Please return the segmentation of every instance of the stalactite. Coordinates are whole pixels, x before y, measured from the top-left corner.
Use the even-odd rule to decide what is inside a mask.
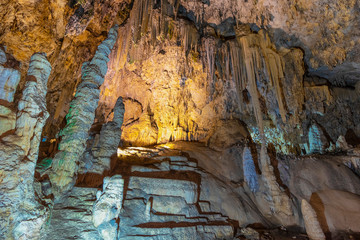
[[[204,40],[206,55],[207,64],[208,68],[208,75],[210,83],[209,86],[209,93],[210,99],[212,99],[215,89],[215,44],[213,40],[208,38]]]
[[[46,209],[36,201],[33,185],[36,161],[38,156],[39,147],[42,129],[49,115],[46,108],[46,102],[45,97],[47,90],[47,83],[51,70],[51,65],[47,60],[45,54],[39,53],[35,53],[31,58],[27,75],[27,79],[21,100],[19,101],[15,133],[2,138],[0,144],[0,171],[4,177],[0,180],[0,234],[7,239],[34,239],[39,238],[40,230],[46,219]]]
[[[116,60],[112,62],[111,68],[116,70],[115,71],[117,72],[122,69],[125,65],[127,61],[127,58],[131,43],[131,34],[127,34],[130,30],[130,24],[127,24],[119,30],[119,36],[117,42]]]
[[[71,189],[73,185],[77,171],[79,158],[84,153],[88,136],[88,132],[95,118],[95,113],[98,103],[100,91],[99,88],[102,84],[107,71],[107,63],[109,60],[108,56],[115,43],[117,36],[118,27],[116,24],[109,32],[107,39],[100,44],[93,58],[90,62],[83,64],[82,71],[82,80],[77,89],[75,97],[70,104],[70,110],[66,117],[67,123],[65,127],[60,133],[62,139],[59,145],[59,151],[55,156],[52,163],[52,170],[50,177],[53,187],[54,194],[57,198],[61,196],[63,192]]]
[[[181,21],[180,24],[180,35],[182,38],[182,44],[184,48],[185,55],[189,55],[187,54],[192,50],[197,51],[197,47],[199,39],[199,34],[196,28],[193,26],[189,24],[184,21]]]
[[[250,47],[249,39],[243,37],[237,39],[242,47],[243,60],[245,64],[245,73],[247,78],[251,100],[253,107],[255,116],[259,130],[262,141],[262,144],[265,144],[265,140],[264,127],[263,118],[259,98],[256,81],[259,77],[258,73],[258,69],[261,69],[261,59],[259,54],[258,49]],[[245,84],[242,79],[239,85],[244,86]],[[238,93],[241,94],[242,92]]]
[[[270,85],[274,87],[276,95],[279,108],[279,111],[283,122],[285,123],[286,121],[286,113],[284,104],[283,99],[281,85],[281,80],[284,79],[284,73],[282,60],[280,56],[275,52],[271,49],[269,48],[270,42],[270,40],[267,36],[266,39],[261,39],[260,44],[261,48],[264,59],[266,70],[265,72],[270,82]]]

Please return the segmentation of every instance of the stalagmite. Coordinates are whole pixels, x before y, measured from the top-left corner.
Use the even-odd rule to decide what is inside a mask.
[[[35,167],[37,159],[42,129],[48,116],[45,97],[47,90],[47,83],[51,70],[51,66],[44,53],[36,53],[31,58],[27,75],[27,81],[24,88],[22,97],[18,105],[18,109],[15,133],[6,136],[1,139],[0,149],[0,234],[7,239],[35,239],[39,237],[41,227],[46,219],[46,209],[37,202],[35,195],[33,186]]]
[[[261,147],[260,156],[261,164],[261,168],[263,179],[268,189],[270,196],[269,203],[271,211],[275,214],[279,216],[286,224],[290,224],[290,221],[293,215],[293,212],[290,198],[287,195],[280,187],[276,179],[274,172],[273,167],[270,163],[270,161],[265,144],[262,144]]]
[[[91,61],[83,64],[82,69],[82,80],[77,89],[75,97],[70,104],[70,109],[66,117],[67,123],[66,127],[59,133],[62,137],[59,147],[59,151],[55,156],[52,163],[52,172],[50,178],[53,185],[53,191],[56,197],[59,197],[62,192],[70,190],[73,185],[77,171],[79,158],[84,153],[89,130],[94,121],[95,113],[98,103],[100,91],[99,88],[102,84],[107,71],[107,64],[109,60],[108,56],[115,43],[117,36],[118,25],[116,25],[109,31],[108,38],[99,45],[94,57]]]
[[[316,213],[310,204],[304,199],[302,199],[301,206],[301,211],[303,215],[306,231],[308,235],[311,240],[324,240],[326,239],[324,234],[321,228],[319,221],[318,221]]]
[[[102,193],[98,194],[98,200],[94,203],[93,212],[93,222],[94,226],[98,229],[99,234],[102,236],[104,240],[112,240],[117,239],[118,231],[118,223],[120,211],[122,207],[123,196],[124,186],[124,181],[121,175],[116,175],[112,177],[104,179],[103,189]]]

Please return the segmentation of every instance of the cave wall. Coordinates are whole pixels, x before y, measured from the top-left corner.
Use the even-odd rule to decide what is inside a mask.
[[[25,75],[28,60],[32,53],[38,51],[46,52],[53,67],[49,82],[47,100],[50,116],[43,133],[49,139],[55,138],[57,133],[65,124],[64,120],[76,87],[80,80],[80,67],[82,62],[91,59],[97,46],[105,37],[113,23],[125,23],[120,29],[123,35],[118,41],[118,51],[111,60],[109,72],[103,89],[97,116],[99,123],[104,121],[117,98],[108,95],[123,96],[137,110],[128,117],[123,136],[124,143],[145,145],[173,140],[198,140],[205,139],[209,130],[221,119],[242,118],[248,124],[254,138],[258,135],[256,121],[252,119],[251,106],[238,106],[241,99],[236,91],[236,74],[230,67],[235,63],[231,61],[228,76],[224,76],[225,65],[219,50],[244,34],[255,33],[264,28],[270,41],[269,49],[279,56],[285,75],[279,82],[280,90],[274,93],[270,82],[263,81],[260,103],[266,105],[264,123],[265,134],[272,137],[278,151],[299,153],[305,149],[307,131],[313,119],[324,128],[329,141],[335,143],[340,135],[345,135],[349,131],[359,136],[357,111],[353,108],[358,102],[358,75],[357,44],[359,40],[357,32],[359,2],[355,1],[256,1],[224,2],[212,1],[156,2],[152,11],[136,2],[116,1],[101,2],[93,1],[36,1],[6,2],[1,5],[8,11],[3,11],[0,42],[15,59],[20,62],[20,73]],[[153,102],[149,96],[152,89],[160,92]],[[129,88],[129,81],[136,81],[139,91]],[[146,22],[150,26],[145,30],[135,26]],[[329,123],[342,125],[337,130],[331,128]],[[21,92],[25,81],[21,81],[17,93]],[[175,89],[164,87],[164,80]],[[172,113],[163,118],[165,109]],[[141,11],[152,14],[144,18]],[[343,125],[341,119],[344,115],[348,116]],[[288,118],[284,123],[284,109]],[[163,64],[166,58],[174,60]],[[277,120],[279,112],[283,121]],[[151,86],[154,82],[162,87]],[[261,38],[263,31],[256,38]],[[128,13],[133,8],[133,14]]]
[[[1,3],[0,50],[0,124],[0,143],[6,153],[17,149],[13,155],[3,154],[6,161],[1,166],[0,185],[7,191],[6,207],[1,215],[14,217],[2,226],[12,226],[1,231],[11,238],[33,234],[37,237],[54,203],[54,195],[62,195],[68,202],[74,184],[84,184],[88,173],[93,182],[102,179],[101,172],[112,174],[115,147],[107,152],[103,167],[95,158],[88,158],[83,152],[93,154],[92,149],[105,140],[100,130],[119,120],[114,108],[118,99],[123,99],[125,110],[121,133],[121,146],[145,146],[178,141],[198,141],[206,144],[200,148],[181,148],[197,157],[201,170],[202,186],[201,199],[211,203],[211,211],[223,213],[244,225],[257,222],[269,226],[287,225],[306,226],[306,219],[315,219],[306,201],[315,206],[321,198],[330,210],[337,201],[331,201],[346,191],[352,204],[357,205],[359,161],[357,150],[360,133],[360,96],[358,47],[359,1],[305,1],[168,1],[97,1],[61,1],[32,0]],[[72,134],[66,130],[79,127],[77,120],[71,123],[72,109],[82,109],[74,91],[94,82],[84,83],[84,71],[81,78],[81,66],[91,59],[97,59],[96,50],[99,46],[110,57],[97,66],[105,80],[94,87],[99,94],[99,103],[91,104],[88,121],[77,146],[75,157],[63,162],[61,142]],[[42,111],[29,117],[34,135],[20,134],[24,125],[24,108],[29,86],[40,80],[32,73],[31,56],[37,52],[45,52],[47,57],[42,90],[47,88],[46,103],[44,90],[34,100]],[[108,36],[110,28],[117,24],[121,26],[110,34],[118,35],[114,48],[104,49],[100,45]],[[329,162],[320,156],[297,158],[304,154],[323,154],[328,152],[349,155]],[[23,176],[24,182],[19,183],[17,178],[9,178],[9,170]],[[24,205],[19,204],[21,188],[26,188]],[[340,220],[331,230],[344,230],[344,225]],[[96,171],[85,169],[90,165],[101,165]],[[29,233],[25,230],[33,226],[37,231]],[[327,169],[317,175],[313,169]],[[234,204],[243,206],[232,212]],[[39,182],[32,183],[34,174]],[[330,216],[338,214],[329,210]],[[120,125],[115,128],[119,135]],[[56,187],[63,188],[56,193]]]

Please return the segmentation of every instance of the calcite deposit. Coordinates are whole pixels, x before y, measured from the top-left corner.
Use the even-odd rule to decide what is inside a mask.
[[[51,71],[51,67],[44,53],[36,53],[31,58],[26,78],[27,78],[22,97],[18,104],[15,127],[12,131],[2,135],[0,146],[1,192],[0,198],[1,206],[0,221],[1,225],[0,232],[4,239],[32,239],[40,237],[40,231],[48,217],[48,210],[37,196],[34,190],[34,180],[35,166],[37,161],[42,129],[48,116],[46,108],[45,96],[47,91],[47,82]]]
[[[78,167],[77,167],[79,159],[85,150],[85,146],[89,131],[94,120],[95,114],[100,92],[98,88],[100,87],[107,72],[107,62],[109,61],[108,56],[115,42],[117,35],[118,26],[116,24],[109,32],[109,37],[100,44],[92,60],[83,64],[82,71],[82,81],[77,88],[74,100],[70,104],[69,112],[67,115],[67,124],[64,129],[60,132],[60,136],[62,136],[62,140],[59,145],[59,151],[55,156],[52,163],[52,172],[50,176],[57,195],[67,191],[71,188],[74,181],[74,175],[76,175]]]
[[[0,7],[0,239],[201,239],[360,239],[360,108],[360,2],[355,0],[66,0],[2,0]]]

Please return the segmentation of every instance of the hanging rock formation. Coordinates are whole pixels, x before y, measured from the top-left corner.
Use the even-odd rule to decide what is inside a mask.
[[[22,97],[18,104],[18,109],[16,117],[15,132],[1,137],[0,146],[0,215],[0,234],[7,239],[34,239],[39,238],[41,229],[47,218],[47,209],[38,202],[33,187],[35,167],[38,155],[42,129],[48,116],[45,98],[47,91],[47,83],[51,68],[50,64],[43,53],[36,53],[31,58]]]
[[[59,146],[59,151],[55,156],[53,160],[52,167],[51,181],[54,187],[54,194],[58,197],[61,192],[65,192],[70,190],[75,180],[74,177],[77,173],[79,159],[85,150],[85,146],[88,134],[95,117],[95,112],[98,102],[100,93],[99,88],[103,82],[107,71],[107,63],[109,60],[108,56],[116,41],[118,27],[116,24],[109,32],[106,40],[100,44],[94,58],[89,62],[83,64],[82,71],[82,81],[77,88],[75,99],[70,103],[71,107],[67,116],[67,125],[60,133],[62,140]]]

